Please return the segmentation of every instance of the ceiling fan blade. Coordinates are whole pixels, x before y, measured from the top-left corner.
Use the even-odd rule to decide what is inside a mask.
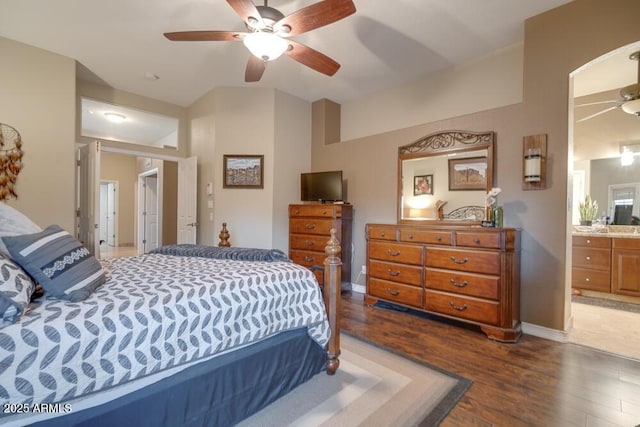
[[[245,82],[256,82],[260,80],[266,68],[266,61],[263,60],[253,55],[250,54],[245,73]]]
[[[291,40],[287,40],[287,42],[290,46],[289,50],[285,51],[286,55],[299,62],[321,73],[331,76],[335,74],[340,67],[340,64],[327,56],[309,47]]]
[[[354,3],[350,0],[323,0],[301,9],[283,18],[274,25],[274,32],[278,32],[282,36],[288,36],[300,34],[332,23],[344,18],[354,13],[356,10]]]
[[[164,33],[164,36],[171,41],[242,41],[242,36],[246,33],[227,31],[182,31],[180,32],[172,32]]]
[[[623,100],[608,100],[606,101],[594,102],[590,103],[578,104],[574,106],[576,107],[580,107],[587,106],[604,104],[613,103],[620,103],[625,101]]]
[[[250,0],[227,0],[228,3],[235,11],[245,22],[249,22],[252,17],[260,28],[264,27],[264,23],[260,14],[254,3]]]
[[[579,123],[585,121],[603,114],[621,107],[621,105],[615,105],[617,106],[610,107],[606,109],[600,111],[594,114],[588,116],[576,121],[576,123]]]

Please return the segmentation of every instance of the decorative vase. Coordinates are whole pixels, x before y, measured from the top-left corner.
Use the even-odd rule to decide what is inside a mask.
[[[583,226],[592,226],[592,220],[582,220],[581,218],[580,223],[580,225]]]
[[[503,208],[500,206],[499,206],[492,208],[493,210],[493,217],[494,227],[501,228],[502,228],[503,224]]]

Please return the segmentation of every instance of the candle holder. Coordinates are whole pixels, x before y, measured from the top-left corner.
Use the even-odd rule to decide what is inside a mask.
[[[546,188],[546,168],[547,146],[547,134],[541,134],[539,135],[525,136],[523,139],[523,182],[522,186],[523,190],[540,190]]]

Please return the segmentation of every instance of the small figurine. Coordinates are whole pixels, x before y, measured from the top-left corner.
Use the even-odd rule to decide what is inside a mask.
[[[219,234],[220,241],[218,246],[223,247],[230,247],[231,245],[229,240],[230,236],[230,234],[227,229],[227,224],[228,223],[224,222],[222,224],[222,228]]]

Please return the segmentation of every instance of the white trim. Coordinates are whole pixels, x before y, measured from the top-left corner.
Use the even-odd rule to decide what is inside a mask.
[[[353,292],[364,294],[366,293],[366,287],[367,286],[354,283],[351,283],[352,291]]]
[[[557,330],[523,322],[522,325],[522,330],[524,334],[531,335],[563,343],[568,343],[568,333],[564,331]]]
[[[19,252],[21,256],[25,257],[29,255],[46,244],[52,241],[69,234],[67,231],[60,231],[55,233],[48,236],[42,238],[29,245]]]

